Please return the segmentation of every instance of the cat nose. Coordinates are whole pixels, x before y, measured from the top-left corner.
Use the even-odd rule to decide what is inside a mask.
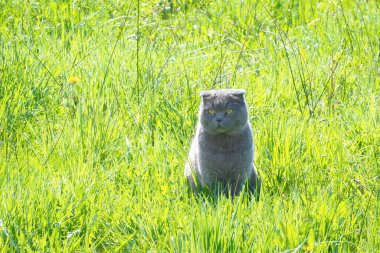
[[[222,120],[221,118],[220,118],[218,118],[216,119],[219,124]]]

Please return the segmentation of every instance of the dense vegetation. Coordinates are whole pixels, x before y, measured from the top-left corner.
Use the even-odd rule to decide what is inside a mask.
[[[275,252],[375,252],[380,250],[380,112],[380,33],[380,6],[376,0],[271,1],[267,0],[213,0],[152,0],[148,1],[116,0],[93,1],[87,0],[66,0],[46,1],[0,0],[0,252],[84,252]],[[256,164],[264,180],[262,195],[258,202],[244,194],[233,200],[225,198],[199,198],[188,194],[183,168],[196,121],[200,90],[227,87],[246,89],[256,147]]]

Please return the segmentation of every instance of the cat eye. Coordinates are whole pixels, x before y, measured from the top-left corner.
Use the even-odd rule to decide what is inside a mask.
[[[214,109],[210,109],[207,111],[210,115],[214,115],[215,114],[215,110]]]
[[[233,110],[231,109],[227,109],[226,112],[226,114],[232,114],[233,112]]]

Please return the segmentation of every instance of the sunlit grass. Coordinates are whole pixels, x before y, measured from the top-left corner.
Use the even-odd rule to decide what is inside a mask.
[[[8,1],[0,0],[0,155],[0,250],[4,252],[52,251],[75,252],[303,252],[375,252],[380,250],[379,188],[380,156],[379,7],[376,1],[189,1]],[[256,164],[264,180],[262,195],[258,202],[244,194],[235,199],[198,197],[189,194],[183,172],[190,141],[194,133],[199,99],[198,92],[204,89],[228,87],[246,89],[256,148]]]

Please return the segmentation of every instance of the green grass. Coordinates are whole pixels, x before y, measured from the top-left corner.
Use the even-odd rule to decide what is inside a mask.
[[[105,1],[68,0],[42,1],[0,0],[0,252],[307,252],[380,252],[380,80],[380,8],[377,1],[277,1],[261,0],[231,1],[224,0],[206,1],[195,0]],[[191,138],[194,133],[199,102],[198,92],[206,88],[246,88],[256,147],[256,164],[264,180],[262,195],[258,202],[244,194],[233,200],[224,198],[206,199],[189,196],[183,171]]]

